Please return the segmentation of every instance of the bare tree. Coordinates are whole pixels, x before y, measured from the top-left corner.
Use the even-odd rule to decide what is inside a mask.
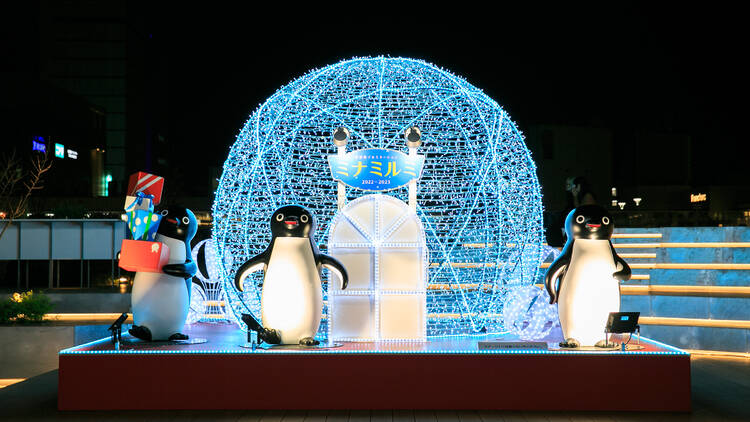
[[[14,150],[11,154],[0,158],[0,211],[5,212],[5,217],[1,220],[0,239],[15,219],[25,214],[27,209],[29,199],[34,192],[43,189],[43,176],[52,167],[52,161],[47,154],[34,154],[30,161],[30,168],[25,171]]]

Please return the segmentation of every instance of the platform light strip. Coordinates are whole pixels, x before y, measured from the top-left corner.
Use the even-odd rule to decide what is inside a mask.
[[[641,316],[639,319],[639,323],[645,325],[674,326],[704,327],[721,328],[750,329],[750,320],[729,320],[711,319],[689,318],[663,317],[655,317]]]
[[[0,389],[4,388],[17,383],[22,382],[26,380],[26,378],[2,378],[4,379],[0,379]]]
[[[630,265],[631,269],[675,269],[698,270],[750,270],[750,264],[738,263],[633,263],[628,265]]]
[[[676,242],[672,243],[613,243],[614,248],[645,248],[643,249],[652,248],[750,248],[750,242]]]
[[[744,352],[740,352],[718,351],[714,350],[692,349],[685,349],[685,352],[689,353],[693,356],[702,357],[716,358],[729,359],[750,359],[750,353]]]
[[[664,236],[660,233],[615,233],[611,236],[613,239],[620,238],[624,239],[645,238],[661,238]]]
[[[384,350],[270,350],[259,348],[254,351],[250,349],[246,350],[229,350],[225,349],[205,350],[67,350],[59,351],[59,355],[188,355],[192,354],[197,355],[219,354],[228,355],[263,354],[283,355],[292,354],[297,355],[301,354],[312,355],[329,354],[352,355],[379,355],[383,354],[418,355],[521,355],[596,355],[604,356],[621,355],[643,356],[652,355],[688,355],[683,351],[667,346],[671,351],[614,351],[610,350],[604,351],[530,350],[461,350],[449,349],[422,351]]]
[[[651,295],[674,296],[722,297],[746,298],[750,298],[750,286],[712,286],[690,285],[621,285],[621,293],[628,295]]]
[[[618,255],[624,259],[655,259],[656,257],[656,253],[623,253]]]
[[[120,317],[122,313],[49,313],[44,315],[43,319],[46,321],[69,322],[97,322],[110,323]],[[128,318],[124,323],[133,323],[132,314],[128,312]]]
[[[750,270],[750,264],[738,263],[632,263],[628,265],[633,269],[680,269],[701,270],[705,269],[714,270]],[[494,263],[431,263],[429,268],[445,267],[469,269],[478,268],[492,268],[496,266]],[[541,269],[549,268],[550,263],[543,263],[538,267]]]

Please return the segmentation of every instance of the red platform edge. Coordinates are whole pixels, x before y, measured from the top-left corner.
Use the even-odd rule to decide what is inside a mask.
[[[156,354],[110,355],[60,354],[59,359],[59,385],[58,406],[60,410],[177,409],[471,409],[601,411],[690,411],[690,355],[674,355],[510,354],[493,355],[471,354],[306,354]]]

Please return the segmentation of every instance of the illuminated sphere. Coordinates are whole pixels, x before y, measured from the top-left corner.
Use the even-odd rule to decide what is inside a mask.
[[[326,156],[337,152],[331,135],[341,125],[350,131],[346,151],[368,148],[387,148],[408,152],[403,133],[412,126],[420,128],[422,143],[417,152],[426,156],[424,171],[418,186],[418,213],[425,227],[430,258],[427,335],[464,334],[503,331],[502,307],[506,293],[514,286],[532,283],[538,275],[543,240],[541,195],[535,167],[522,135],[508,114],[491,98],[461,78],[424,61],[402,58],[355,58],[309,72],[278,90],[251,115],[234,142],[226,161],[213,207],[214,223],[213,232],[231,316],[236,320],[248,310],[259,316],[260,273],[254,278],[248,276],[245,293],[238,293],[232,285],[236,269],[250,257],[262,252],[270,242],[269,220],[273,210],[285,204],[298,203],[312,211],[317,218],[316,242],[326,245],[329,227],[337,210],[336,182],[331,177]],[[408,202],[407,187],[386,192]],[[368,193],[347,188],[348,201]]]

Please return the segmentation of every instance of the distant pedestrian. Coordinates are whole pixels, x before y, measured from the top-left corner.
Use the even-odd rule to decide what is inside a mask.
[[[564,209],[560,212],[551,216],[551,223],[547,232],[547,241],[550,246],[561,248],[565,243],[566,239],[565,228],[565,220],[567,216],[573,209],[583,205],[591,205],[596,204],[596,198],[588,181],[584,176],[579,176],[575,177],[570,177],[566,179],[566,204]]]

